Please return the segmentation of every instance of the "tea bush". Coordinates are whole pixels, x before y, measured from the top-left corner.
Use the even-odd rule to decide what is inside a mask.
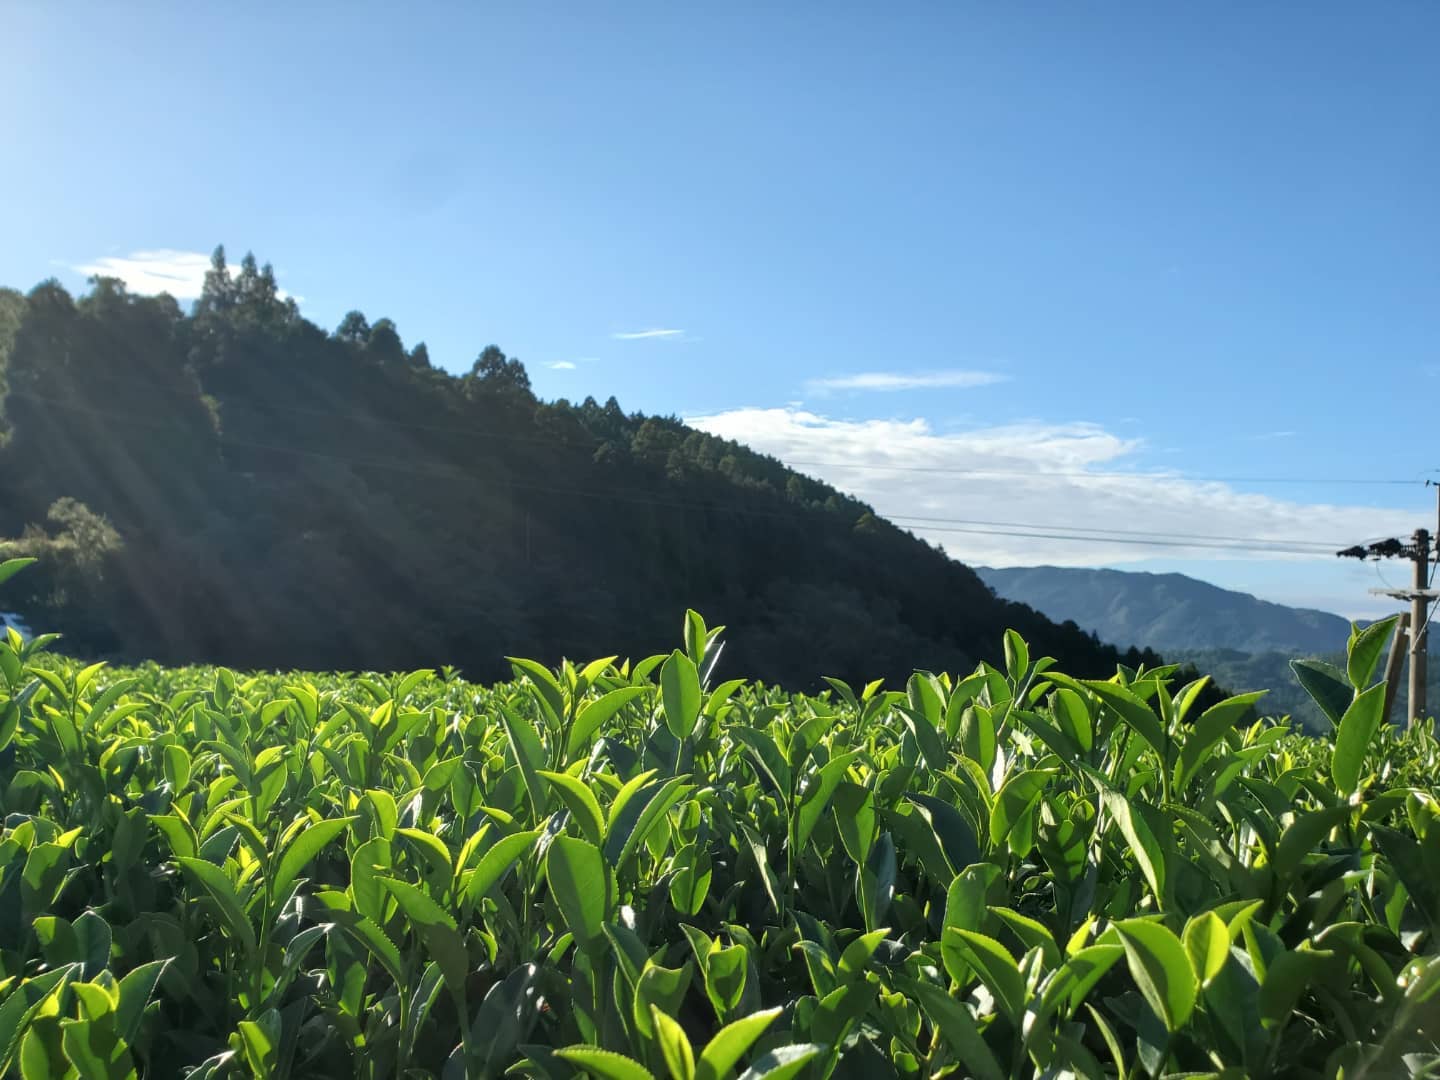
[[[1254,693],[1198,710],[1199,682],[1176,686],[1173,669],[1119,670],[1110,681],[1073,680],[1008,634],[1005,670],[913,675],[903,691],[835,682],[817,697],[711,678],[721,633],[689,612],[681,650],[631,663],[611,657],[554,669],[516,658],[514,682],[486,689],[428,670],[388,676],[237,674],[222,669],[108,669],[47,655],[48,639],[0,641],[0,800],[0,1075],[26,1077],[452,1077],[757,1078],[1258,1075],[1338,1077],[1440,1074],[1440,809],[1434,791],[1440,752],[1431,724],[1401,734],[1381,725],[1384,686],[1373,681],[1388,625],[1355,634],[1345,671],[1312,671],[1308,682],[1337,729],[1324,740],[1254,716]]]

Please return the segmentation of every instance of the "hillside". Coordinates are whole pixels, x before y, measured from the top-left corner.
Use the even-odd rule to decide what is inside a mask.
[[[978,575],[1002,597],[1031,606],[1055,620],[1071,620],[1105,640],[1124,645],[1142,642],[1164,652],[1224,649],[1245,653],[1279,652],[1292,656],[1332,653],[1343,650],[1351,627],[1343,617],[1322,611],[1287,607],[1181,575],[1045,566],[1001,569],[977,568]]]
[[[1207,673],[1220,685],[1235,693],[1264,689],[1268,691],[1262,702],[1264,712],[1277,715],[1288,714],[1313,731],[1328,731],[1332,725],[1301,686],[1291,667],[1291,662],[1298,654],[1275,652],[1247,653],[1223,649],[1176,651],[1169,659],[1186,662]],[[1433,713],[1435,703],[1440,701],[1440,667],[1432,647],[1427,668],[1427,703]],[[1408,713],[1408,675],[1402,672],[1396,691],[1391,720],[1402,724]],[[1342,648],[1327,654],[1312,654],[1313,658],[1323,660],[1343,670],[1345,654]]]
[[[734,443],[691,429],[674,418],[625,413],[617,402],[537,400],[522,364],[490,345],[462,377],[432,367],[424,344],[406,347],[395,324],[352,311],[332,334],[307,321],[250,256],[234,273],[218,251],[203,294],[188,313],[169,297],[137,297],[109,278],[78,298],[49,281],[25,294],[0,290],[4,446],[0,453],[0,530],[6,555],[39,554],[43,563],[18,581],[6,602],[35,625],[64,631],[67,649],[90,655],[261,668],[394,669],[451,664],[478,680],[505,674],[504,656],[646,655],[668,644],[686,606],[731,627],[722,669],[803,688],[820,672],[853,680],[903,677],[917,666],[956,671],[996,656],[1005,627],[1020,630],[1036,652],[1059,656],[1076,674],[1111,675],[1122,655],[1073,625],[1059,626],[1025,606],[997,599],[973,571],[874,515],[868,506]]]

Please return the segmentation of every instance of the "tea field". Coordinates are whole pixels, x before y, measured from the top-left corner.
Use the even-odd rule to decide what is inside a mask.
[[[1119,670],[1110,681],[1076,680],[1008,634],[1005,666],[956,675],[917,673],[902,687],[843,685],[809,697],[711,675],[721,635],[690,612],[673,654],[548,667],[515,658],[513,682],[482,688],[445,671],[369,676],[85,666],[47,652],[48,640],[0,642],[0,1077],[46,1078],[579,1076],[691,1080],[876,1077],[1440,1076],[1440,751],[1432,724],[1401,734],[1381,724],[1384,689],[1375,679],[1389,624],[1353,636],[1345,671],[1312,670],[1309,687],[1336,730],[1321,740],[1266,718],[1254,693],[1199,709],[1200,682],[1179,686],[1173,669]]]

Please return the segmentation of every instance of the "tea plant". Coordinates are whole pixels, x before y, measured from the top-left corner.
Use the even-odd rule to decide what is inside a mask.
[[[1432,725],[1401,733],[1381,726],[1384,687],[1374,679],[1388,624],[1354,634],[1346,671],[1312,668],[1306,678],[1337,730],[1322,741],[1255,717],[1256,693],[1198,710],[1203,681],[1177,686],[1172,668],[1120,670],[1108,681],[1073,680],[1008,634],[1005,670],[984,666],[964,676],[916,672],[902,691],[840,683],[814,697],[712,678],[721,632],[688,612],[680,650],[630,663],[611,657],[553,669],[515,658],[515,682],[486,689],[442,673],[240,676],[227,670],[82,667],[12,633],[0,646],[0,799],[0,1075],[26,1077],[441,1077],[766,1078],[1440,1075],[1440,807],[1434,789],[1440,754]]]

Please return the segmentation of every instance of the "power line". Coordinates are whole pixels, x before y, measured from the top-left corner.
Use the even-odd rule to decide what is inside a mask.
[[[889,521],[932,522],[951,525],[988,526],[1051,531],[1067,529],[1110,535],[1175,539],[1191,539],[1201,541],[1232,541],[1250,544],[1263,540],[1268,543],[1312,547],[1328,555],[1337,544],[1300,538],[1280,538],[1248,536],[1243,537],[1209,534],[1192,534],[1173,531],[1154,531],[1117,529],[1099,526],[1054,526],[1025,522],[978,520],[898,514],[886,514]]]
[[[1179,548],[1195,548],[1242,552],[1281,553],[1315,558],[1328,557],[1328,553],[1312,550],[1293,549],[1274,545],[1208,543],[1187,539],[1160,540],[1060,533],[1044,533],[1013,530],[991,530],[972,528],[941,526],[919,526],[915,531],[938,532],[1045,540],[1079,541],[1100,544],[1119,544]]]

